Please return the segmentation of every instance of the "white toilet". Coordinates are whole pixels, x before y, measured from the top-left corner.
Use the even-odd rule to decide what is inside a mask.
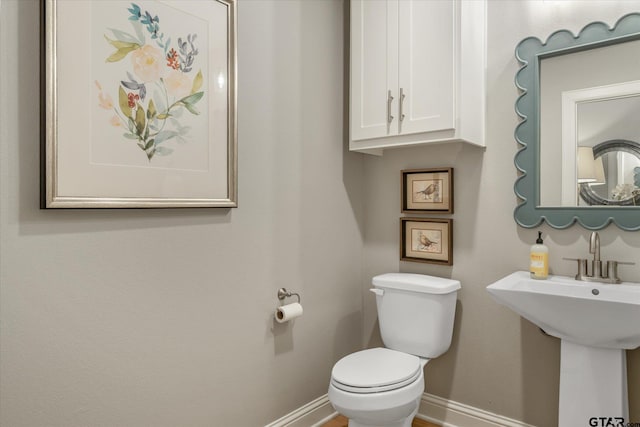
[[[418,410],[420,399],[424,391],[424,378],[423,369],[428,360],[439,356],[449,349],[452,337],[457,291],[461,286],[459,281],[417,274],[399,273],[390,273],[374,277],[372,281],[374,288],[370,290],[375,293],[381,335],[386,348],[373,348],[351,354],[338,361],[333,368],[328,394],[329,399],[336,411],[349,418],[349,427],[409,427]]]

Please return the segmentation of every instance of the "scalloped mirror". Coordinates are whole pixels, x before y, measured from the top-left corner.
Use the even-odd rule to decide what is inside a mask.
[[[514,107],[521,120],[515,131],[515,138],[521,147],[515,157],[515,164],[520,173],[513,188],[520,201],[514,212],[515,221],[522,227],[533,228],[545,221],[554,228],[566,228],[577,222],[589,230],[602,229],[612,222],[624,230],[640,230],[640,128],[637,121],[640,116],[640,12],[623,16],[612,28],[601,22],[594,22],[584,27],[577,36],[566,30],[555,31],[544,43],[539,38],[529,37],[521,41],[516,48],[516,56],[521,66],[516,75],[516,86],[522,91]]]

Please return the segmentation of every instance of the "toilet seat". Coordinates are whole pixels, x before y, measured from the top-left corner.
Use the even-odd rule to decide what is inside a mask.
[[[419,358],[413,355],[384,348],[374,348],[350,354],[336,363],[332,371],[331,383],[338,389],[352,393],[364,394],[395,390],[406,386],[416,381],[422,374],[422,365]]]

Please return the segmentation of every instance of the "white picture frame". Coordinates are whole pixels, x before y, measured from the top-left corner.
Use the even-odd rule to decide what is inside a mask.
[[[237,207],[236,50],[236,0],[163,1],[79,0],[42,0],[43,31],[41,140],[42,154],[41,208],[110,208]]]

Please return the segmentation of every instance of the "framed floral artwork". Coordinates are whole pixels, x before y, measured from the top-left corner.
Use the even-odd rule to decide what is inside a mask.
[[[43,41],[42,70],[42,164],[41,207],[46,208],[116,208],[237,207],[236,54],[236,0],[162,0],[42,0]]]
[[[411,212],[420,213],[453,213],[453,168],[439,168],[435,169],[422,169],[402,170],[401,173],[401,210],[405,213]]]
[[[400,218],[400,259],[404,261],[411,261],[447,265],[453,265],[453,219],[425,218]]]

